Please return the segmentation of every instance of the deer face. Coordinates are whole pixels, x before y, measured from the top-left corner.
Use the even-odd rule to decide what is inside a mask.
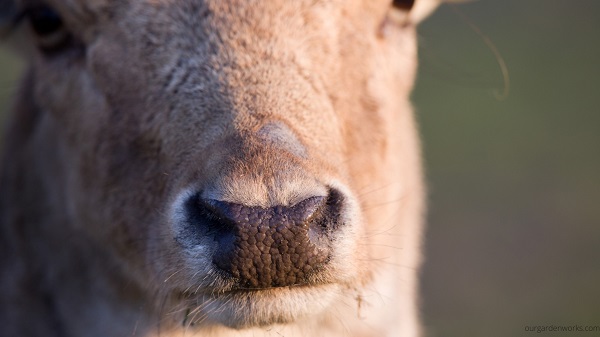
[[[36,50],[31,55],[30,98],[41,113],[38,133],[59,160],[47,178],[49,187],[64,191],[57,204],[67,215],[69,226],[106,249],[131,278],[159,300],[182,312],[176,319],[241,328],[291,322],[325,313],[340,302],[359,300],[364,287],[388,273],[381,259],[415,268],[421,193],[417,142],[408,99],[416,67],[414,23],[424,14],[430,1],[284,1],[149,0],[137,1],[23,0],[16,6],[26,12],[32,44]],[[183,312],[194,312],[195,316],[183,318]]]

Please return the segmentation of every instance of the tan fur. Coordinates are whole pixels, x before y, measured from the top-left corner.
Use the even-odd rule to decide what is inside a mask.
[[[384,0],[321,1],[163,0],[47,0],[86,49],[49,56],[37,51],[29,55],[29,68],[15,102],[0,172],[0,336],[419,336],[417,284],[423,199],[418,140],[409,99],[416,68],[415,24],[435,6],[435,0],[417,0],[412,13],[398,13]],[[326,195],[329,187],[344,193],[343,229],[336,233],[334,252],[326,271],[311,286],[274,288],[237,296],[226,293],[230,285],[215,277],[210,266],[210,244],[187,244],[181,202],[200,189],[208,198],[256,206],[292,205],[313,195]],[[35,1],[19,0],[19,7]]]

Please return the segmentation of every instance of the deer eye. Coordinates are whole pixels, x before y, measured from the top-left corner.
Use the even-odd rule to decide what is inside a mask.
[[[35,36],[39,48],[45,52],[53,52],[66,46],[70,39],[70,34],[66,29],[62,19],[58,13],[50,7],[43,5],[25,10],[24,14],[29,22],[31,29]]]
[[[398,27],[406,27],[410,25],[409,18],[410,15],[415,3],[415,0],[393,0],[391,3],[390,10],[386,18],[384,27],[391,25]]]
[[[412,9],[413,6],[415,1],[413,0],[393,0],[392,4],[393,6],[394,7],[398,9],[407,11]]]

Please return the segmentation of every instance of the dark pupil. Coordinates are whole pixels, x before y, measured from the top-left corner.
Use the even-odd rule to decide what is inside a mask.
[[[409,10],[413,7],[414,3],[414,0],[393,0],[393,6],[400,9]]]
[[[62,19],[60,17],[55,11],[47,7],[43,7],[39,8],[33,9],[29,11],[29,19],[31,23],[32,27],[36,34],[42,36],[51,34],[55,32],[60,29],[63,25]]]

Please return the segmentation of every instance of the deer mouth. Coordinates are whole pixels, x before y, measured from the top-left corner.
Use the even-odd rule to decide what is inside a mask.
[[[186,326],[204,326],[210,324],[240,329],[290,323],[309,316],[317,317],[334,303],[354,281],[356,270],[352,264],[355,239],[351,234],[352,219],[348,216],[349,198],[339,189],[330,187],[322,193],[303,198],[294,204],[269,206],[253,206],[210,198],[200,190],[191,190],[181,195],[174,204],[175,242],[185,261],[183,272],[175,277],[190,288],[176,288],[183,300]]]
[[[228,291],[207,293],[187,296],[187,307],[183,319],[184,325],[191,327],[209,324],[220,325],[235,329],[244,329],[254,327],[262,327],[293,322],[306,317],[316,315],[327,309],[340,293],[340,284],[324,284],[278,287],[262,289],[233,289]]]

